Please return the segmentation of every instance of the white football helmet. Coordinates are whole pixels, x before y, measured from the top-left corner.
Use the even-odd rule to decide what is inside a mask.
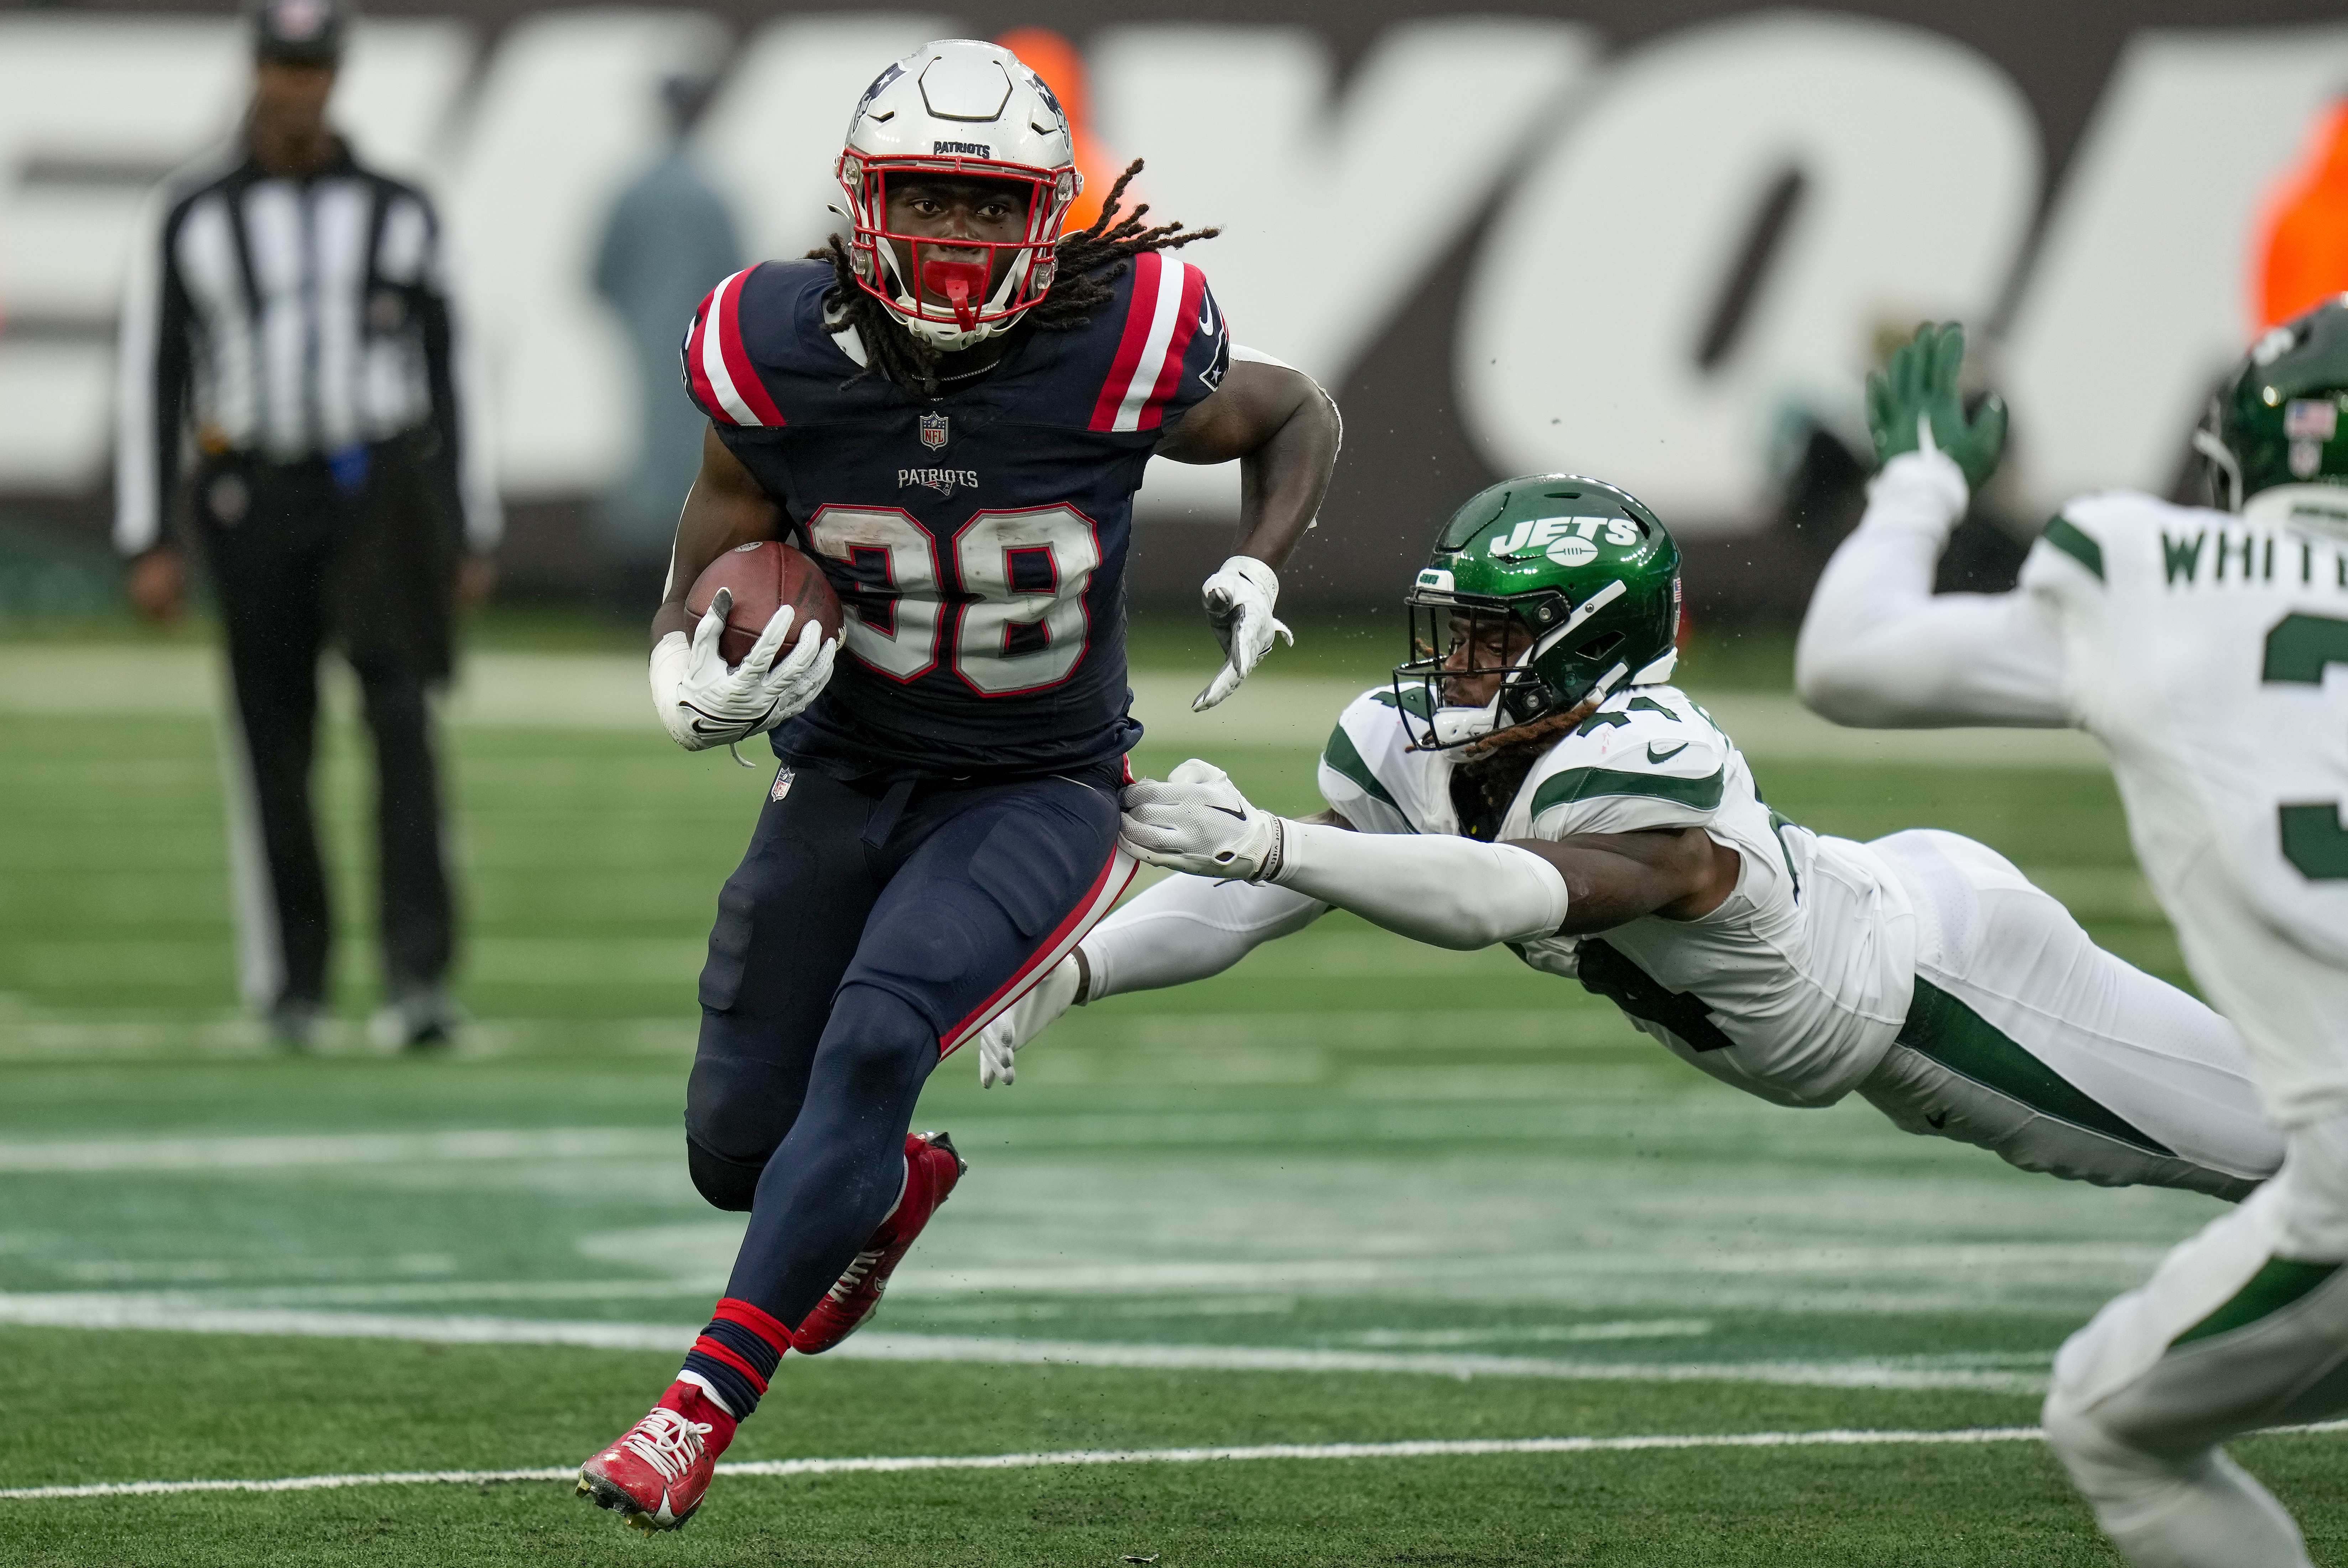
[[[1011,326],[1048,292],[1056,272],[1057,241],[1067,210],[1082,187],[1066,114],[1041,78],[1007,49],[985,42],[953,38],[926,44],[889,67],[867,89],[853,113],[836,172],[849,200],[852,261],[860,285],[911,332],[945,353],[965,348]],[[955,239],[955,257],[923,256],[943,247],[939,239],[891,232],[887,227],[888,182],[911,174],[953,174],[1019,184],[1028,198],[1024,238],[1011,243]],[[966,259],[973,250],[988,253],[984,262]]]

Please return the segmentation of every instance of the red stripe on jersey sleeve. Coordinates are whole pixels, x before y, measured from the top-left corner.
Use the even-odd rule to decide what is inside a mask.
[[[683,349],[684,367],[688,386],[696,404],[708,417],[730,424],[736,422],[721,403],[705,370],[705,333],[717,294],[725,287],[723,282],[704,298],[695,313]]]
[[[1166,261],[1158,252],[1146,252],[1135,258],[1124,331],[1110,371],[1098,396],[1088,428],[1097,432],[1112,430],[1138,368],[1150,332],[1159,287],[1159,270]]]
[[[1169,263],[1182,267],[1184,274],[1177,318],[1156,383],[1136,421],[1139,429],[1159,428],[1167,405],[1179,385],[1188,349],[1199,328],[1200,309],[1205,285],[1203,272],[1197,267],[1177,260]]]
[[[722,357],[736,394],[762,426],[782,427],[787,422],[765,388],[742,341],[739,320],[739,302],[751,272],[746,270],[720,286],[717,329]]]

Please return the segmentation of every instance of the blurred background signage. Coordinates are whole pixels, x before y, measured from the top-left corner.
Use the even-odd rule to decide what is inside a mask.
[[[460,256],[458,283],[494,372],[502,486],[517,509],[509,580],[560,593],[592,502],[635,462],[646,388],[590,272],[615,193],[663,154],[672,133],[662,87],[681,75],[711,83],[688,143],[757,257],[798,255],[829,231],[830,166],[852,101],[881,64],[925,37],[1028,29],[1081,107],[1095,166],[1147,159],[1139,190],[1159,213],[1224,229],[1198,251],[1241,341],[1309,370],[1337,392],[1349,423],[1341,481],[1293,589],[1333,607],[1388,600],[1439,514],[1494,474],[1557,466],[1603,475],[1648,498],[1692,545],[1691,589],[1719,615],[1797,599],[1807,577],[1771,563],[1801,443],[1822,436],[1864,446],[1858,383],[1884,335],[1931,316],[1974,324],[1984,366],[2014,406],[2014,451],[1996,509],[2027,522],[2083,487],[2170,487],[2210,384],[2275,307],[2277,234],[2348,168],[2335,108],[2348,86],[2348,26],[2330,5],[2243,0],[2026,7],[1886,5],[1868,13],[1628,4],[1478,11],[1263,0],[1246,5],[941,9],[375,7],[355,41],[339,89],[338,119],[367,154],[437,192]],[[98,538],[106,518],[113,324],[135,217],[155,179],[229,131],[247,89],[242,33],[224,13],[49,7],[0,13],[0,509],[57,538]],[[1138,598],[1187,598],[1237,508],[1235,470],[1154,475],[1136,565]]]

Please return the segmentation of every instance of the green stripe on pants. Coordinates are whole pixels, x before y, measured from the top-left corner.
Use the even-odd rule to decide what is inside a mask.
[[[2302,1262],[2271,1258],[2232,1298],[2173,1340],[2170,1348],[2246,1327],[2293,1303],[2323,1283],[2342,1266],[2339,1263]]]
[[[1952,995],[1918,978],[1908,1017],[1896,1040],[1960,1074],[2046,1115],[2151,1153],[2175,1159],[2174,1153],[2089,1097]]]

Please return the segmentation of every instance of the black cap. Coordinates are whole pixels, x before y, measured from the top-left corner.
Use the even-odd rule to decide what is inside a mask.
[[[259,0],[251,6],[255,58],[296,65],[334,66],[340,60],[349,14],[348,7],[339,0]]]

